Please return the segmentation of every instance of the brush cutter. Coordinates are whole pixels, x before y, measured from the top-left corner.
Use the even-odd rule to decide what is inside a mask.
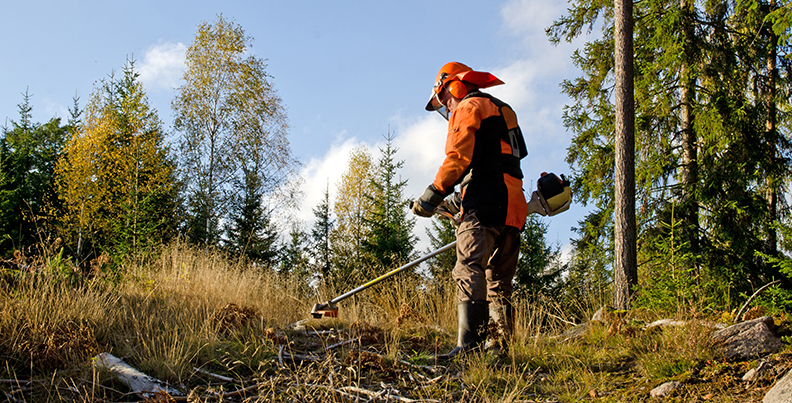
[[[543,216],[552,216],[567,210],[571,203],[572,196],[569,182],[564,175],[558,176],[553,173],[547,173],[543,172],[537,182],[537,190],[532,193],[528,206],[528,214],[538,213]],[[311,313],[314,318],[329,317],[338,317],[338,308],[335,304],[383,281],[407,269],[415,266],[443,252],[455,247],[456,240],[422,257],[378,277],[344,294],[334,298],[324,303],[318,303],[314,305]],[[449,201],[445,200],[435,209],[435,214],[443,218],[450,219],[455,226],[459,226],[460,222],[459,206],[461,201],[456,193]]]
[[[456,240],[442,247],[400,267],[382,275],[346,293],[336,297],[324,303],[320,303],[314,304],[311,313],[313,317],[318,319],[324,316],[331,317],[338,317],[338,308],[335,304],[381,282],[407,269],[415,266],[437,255],[455,247]],[[458,209],[454,206],[444,200],[437,208],[434,213],[439,216],[451,220],[455,226],[459,226],[459,218]]]

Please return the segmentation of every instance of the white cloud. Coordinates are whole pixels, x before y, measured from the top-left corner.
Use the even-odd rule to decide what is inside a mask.
[[[423,116],[418,117],[412,116],[407,118],[401,117],[393,118],[396,122],[396,137],[393,145],[398,148],[397,160],[406,162],[399,173],[403,179],[409,179],[404,193],[405,197],[410,197],[414,199],[422,195],[427,186],[432,183],[443,160],[447,128],[447,123],[439,114],[423,112]],[[423,251],[427,249],[429,245],[425,230],[430,224],[431,220],[426,218],[418,217],[413,233],[419,240],[416,246],[416,250]]]
[[[166,42],[150,46],[144,55],[143,61],[138,68],[140,75],[140,79],[144,84],[148,90],[155,90],[160,89],[165,90],[177,87],[185,66],[185,58],[187,47],[181,43],[174,43]]]
[[[489,92],[511,105],[516,112],[529,152],[529,161],[545,160],[550,159],[554,161],[563,159],[572,135],[566,131],[562,121],[563,107],[569,102],[569,98],[560,92],[558,85],[572,70],[567,55],[554,54],[555,57],[546,56],[539,62],[532,60],[518,60],[505,67],[494,70],[494,74],[502,78],[507,84],[492,88]]]
[[[56,117],[61,118],[61,123],[62,125],[66,123],[70,116],[69,108],[59,103],[53,101],[49,99],[44,99],[43,104],[43,108],[45,112],[45,116]]]
[[[447,122],[438,115],[432,114],[427,114],[416,119],[395,118],[401,121],[396,123],[394,146],[398,148],[397,159],[406,162],[399,175],[410,179],[405,193],[414,197],[420,196],[428,185],[433,181],[438,169],[444,158],[444,151],[447,127]]]
[[[543,42],[548,42],[545,33],[545,28],[549,27],[555,20],[562,16],[566,9],[563,2],[549,2],[542,0],[514,0],[509,2],[502,8],[501,13],[504,22],[503,27],[510,34],[517,36],[521,38],[521,44],[535,44]]]
[[[405,162],[404,167],[399,172],[401,179],[409,179],[404,193],[405,197],[417,198],[431,182],[444,157],[443,151],[445,142],[446,122],[439,116],[431,116],[427,114],[418,119],[394,117],[395,122],[393,146],[397,148],[396,160]],[[336,188],[341,176],[348,167],[348,159],[352,149],[361,146],[367,147],[376,161],[380,156],[379,148],[384,147],[384,140],[374,144],[363,143],[354,138],[343,139],[345,133],[339,133],[336,141],[323,156],[311,159],[303,168],[301,175],[305,181],[303,185],[304,196],[300,209],[297,213],[298,218],[312,225],[315,219],[312,210],[322,201],[323,195],[329,184],[331,211],[336,195]],[[417,246],[419,251],[427,248],[425,229],[430,221],[426,219],[418,219],[414,233],[422,240]]]
[[[331,209],[336,195],[335,192],[337,184],[341,176],[347,168],[350,150],[362,144],[355,139],[346,139],[332,145],[325,155],[319,158],[313,158],[306,164],[300,174],[304,180],[303,188],[304,196],[301,207],[297,214],[300,219],[312,223],[315,218],[312,210],[321,203],[325,191],[329,186]]]

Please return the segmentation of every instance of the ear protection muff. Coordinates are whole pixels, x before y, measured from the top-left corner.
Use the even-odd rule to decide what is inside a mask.
[[[447,89],[450,94],[456,98],[461,99],[465,97],[468,93],[467,88],[464,83],[460,81],[455,79],[447,84]]]

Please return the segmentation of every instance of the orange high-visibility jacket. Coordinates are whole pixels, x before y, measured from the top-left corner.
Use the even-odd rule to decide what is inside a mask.
[[[490,226],[505,225],[520,228],[524,226],[527,214],[527,206],[522,187],[522,174],[519,162],[527,153],[523,137],[518,125],[515,113],[508,105],[488,94],[476,91],[469,94],[459,103],[449,119],[448,131],[445,149],[446,157],[437,174],[433,184],[440,193],[449,194],[457,183],[461,185],[463,213],[474,209],[481,224]]]

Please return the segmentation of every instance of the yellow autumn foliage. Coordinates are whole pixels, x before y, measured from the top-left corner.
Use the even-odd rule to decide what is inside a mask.
[[[133,248],[162,225],[161,217],[174,214],[163,201],[175,193],[174,165],[170,160],[164,144],[162,125],[155,111],[150,108],[141,83],[137,82],[132,61],[125,67],[123,79],[104,81],[95,89],[86,108],[84,122],[66,143],[63,155],[56,167],[58,192],[66,213],[60,223],[63,231],[77,247],[77,257],[81,256],[87,241],[94,246],[113,246],[121,242],[129,242]],[[165,234],[156,234],[157,239]]]
[[[373,207],[373,200],[374,188],[372,184],[372,179],[375,168],[371,154],[365,146],[359,146],[350,152],[348,166],[337,185],[337,194],[334,208],[338,224],[331,234],[332,247],[336,260],[334,266],[338,271],[337,276],[344,277],[355,267],[362,263],[362,243],[369,236],[370,228],[366,221],[367,214]]]

